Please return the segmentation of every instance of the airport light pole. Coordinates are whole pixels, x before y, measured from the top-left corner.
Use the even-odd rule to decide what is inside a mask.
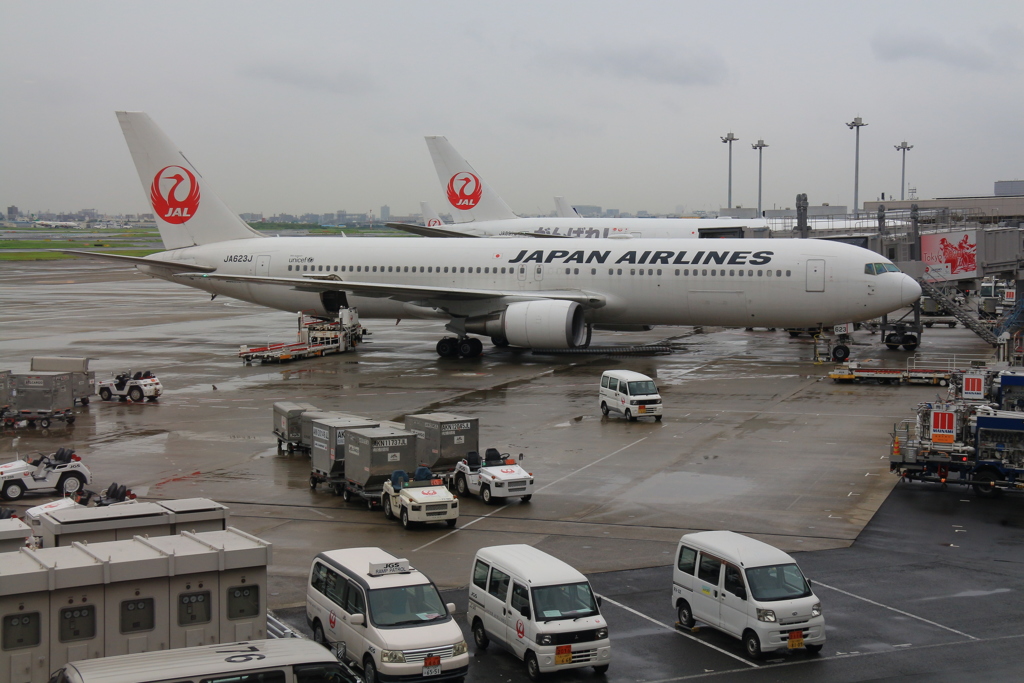
[[[721,137],[721,141],[728,144],[729,150],[728,184],[728,208],[732,209],[732,143],[739,140],[731,131],[725,137]]]
[[[855,172],[854,199],[854,218],[856,219],[859,214],[859,132],[861,127],[868,125],[862,121],[862,117],[856,117],[852,122],[845,124],[850,128],[856,130]]]
[[[759,219],[762,215],[762,159],[763,149],[770,146],[764,143],[763,139],[759,139],[757,143],[752,145],[752,148],[758,151],[759,160],[758,181],[758,202],[757,209]]]
[[[906,187],[905,178],[905,172],[906,152],[912,149],[914,145],[908,145],[906,141],[902,141],[900,145],[893,147],[898,151],[902,151],[902,162],[901,185],[901,201],[905,199],[905,191]]]

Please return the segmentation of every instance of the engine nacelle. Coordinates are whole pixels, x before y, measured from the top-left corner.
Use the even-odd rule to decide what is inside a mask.
[[[538,300],[510,304],[502,313],[492,316],[468,319],[466,323],[467,332],[486,335],[498,339],[503,339],[513,346],[529,348],[573,348],[585,344],[587,333],[583,307],[576,302],[556,300]]]

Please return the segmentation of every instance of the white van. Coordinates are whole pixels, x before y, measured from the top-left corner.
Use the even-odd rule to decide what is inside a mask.
[[[483,548],[478,551],[474,561],[469,588],[468,618],[478,651],[486,649],[491,639],[499,642],[525,661],[528,677],[536,682],[544,672],[591,666],[601,675],[609,669],[611,650],[607,624],[600,612],[600,603],[583,574],[560,560],[528,545],[507,545]]]
[[[635,421],[638,417],[653,416],[657,422],[662,420],[662,400],[655,383],[650,377],[636,372],[616,370],[603,372],[599,393],[599,403],[602,414],[608,417],[609,413],[619,413],[631,421]]]
[[[468,670],[467,643],[452,616],[455,605],[443,603],[436,587],[426,576],[410,566],[408,560],[396,558],[380,548],[364,547],[321,552],[312,563],[307,590],[307,619],[317,642],[329,647],[338,645],[340,656],[362,667],[365,683],[424,681],[462,681]]]
[[[820,652],[825,642],[825,625],[819,600],[792,557],[770,545],[730,531],[711,531],[683,535],[679,543],[673,575],[672,605],[682,626],[689,628],[697,620],[741,639],[749,656],[756,659],[762,652],[803,648],[812,653]]]
[[[319,645],[303,639],[290,638],[239,642],[116,656],[67,663],[51,675],[48,683],[180,683],[184,681],[208,681],[213,682],[272,681],[276,683],[359,683],[358,676]]]

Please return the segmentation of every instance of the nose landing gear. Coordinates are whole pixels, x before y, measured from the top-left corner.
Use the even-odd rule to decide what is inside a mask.
[[[459,357],[468,358],[472,358],[481,355],[483,348],[483,344],[478,338],[472,337],[455,338],[453,337],[444,337],[437,343],[436,348],[438,355],[444,358],[455,358]]]

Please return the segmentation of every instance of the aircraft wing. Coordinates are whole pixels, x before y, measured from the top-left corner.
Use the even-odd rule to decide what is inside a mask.
[[[603,296],[578,290],[540,291],[506,290],[495,290],[360,282],[343,280],[334,275],[321,277],[285,278],[261,276],[195,273],[178,273],[173,277],[196,280],[206,279],[228,282],[282,286],[291,286],[297,290],[314,292],[331,291],[345,291],[361,296],[389,298],[411,303],[479,300],[513,298],[524,300],[549,299],[575,301],[586,307],[599,308],[606,304]]]
[[[429,237],[460,238],[478,238],[480,236],[443,228],[422,226],[402,223],[386,223],[386,226],[414,234]]]
[[[148,258],[87,251],[62,249],[54,251],[87,257],[136,265],[144,265],[164,267],[172,270],[184,272],[208,273],[215,271],[216,267],[205,266],[179,261],[165,261]]]
[[[434,227],[430,227],[401,223],[387,223],[386,226],[427,237],[462,238],[481,238],[486,236],[472,234],[450,229]],[[557,235],[529,232],[511,232],[506,235],[508,236],[546,238],[558,238],[563,239],[570,236],[562,235]]]

